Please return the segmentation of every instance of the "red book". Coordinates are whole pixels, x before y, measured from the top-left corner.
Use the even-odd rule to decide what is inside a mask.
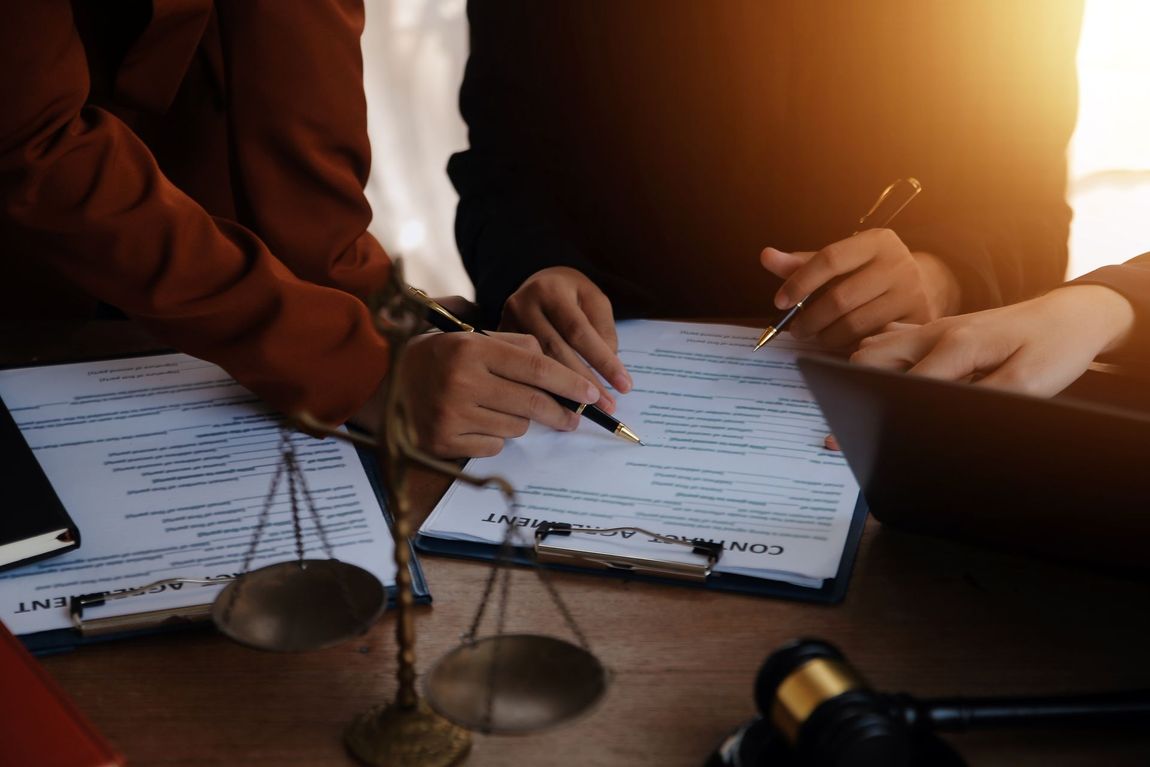
[[[71,700],[15,637],[0,622],[0,765],[7,767],[122,767],[124,760],[89,722]]]

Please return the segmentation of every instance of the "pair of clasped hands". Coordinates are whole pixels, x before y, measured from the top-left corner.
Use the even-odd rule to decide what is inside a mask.
[[[891,229],[870,229],[814,252],[784,252],[768,247],[759,256],[763,268],[785,280],[773,298],[774,309],[783,310],[814,294],[787,328],[798,339],[815,341],[829,348],[855,348],[853,362],[954,380],[977,379],[981,384],[1045,395],[1056,393],[1080,375],[1096,355],[1117,346],[1133,320],[1133,311],[1123,297],[1107,288],[1089,285],[1064,287],[1025,303],[954,317],[961,303],[957,278],[942,261],[929,253],[911,252]],[[407,351],[402,381],[418,443],[442,458],[498,454],[505,440],[523,435],[532,420],[559,430],[575,430],[580,417],[556,404],[546,391],[614,412],[617,395],[631,390],[632,380],[618,356],[613,311],[608,298],[581,271],[556,266],[536,272],[505,302],[500,331],[486,336],[468,333],[434,334],[414,338]]]

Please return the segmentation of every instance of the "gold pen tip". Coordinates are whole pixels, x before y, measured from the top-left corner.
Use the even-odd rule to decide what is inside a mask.
[[[642,445],[640,438],[624,424],[620,424],[615,433],[619,436],[636,444]]]
[[[765,345],[777,335],[779,331],[775,326],[770,326],[764,330],[753,350],[753,351],[757,351]]]

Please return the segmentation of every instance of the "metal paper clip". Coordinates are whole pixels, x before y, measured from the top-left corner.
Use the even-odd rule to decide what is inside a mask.
[[[153,629],[209,620],[211,616],[212,602],[206,604],[167,608],[94,619],[84,617],[84,609],[105,605],[109,601],[144,594],[157,588],[177,584],[225,585],[231,578],[220,577],[207,579],[173,578],[157,581],[140,587],[112,592],[100,592],[70,597],[69,612],[74,629],[84,637],[90,637],[125,632]]]
[[[710,576],[723,551],[721,544],[700,540],[686,540],[658,534],[638,527],[595,528],[589,527],[575,527],[566,523],[542,522],[535,530],[535,553],[538,561],[582,567],[588,567],[640,574],[647,574],[703,582]],[[622,532],[640,533],[663,543],[685,546],[703,560],[698,562],[677,562],[639,553],[605,553],[587,549],[548,544],[546,539],[549,535],[568,536],[575,534],[597,535]]]

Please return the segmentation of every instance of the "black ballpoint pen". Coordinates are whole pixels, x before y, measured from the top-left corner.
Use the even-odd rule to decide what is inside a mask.
[[[487,335],[482,330],[463,321],[418,288],[407,286],[408,295],[424,307],[427,321],[440,330],[446,332],[469,332]],[[598,425],[627,440],[636,444],[642,444],[639,437],[624,424],[603,411],[594,405],[577,402],[553,393],[547,392],[556,402],[566,409],[587,418]]]
[[[886,187],[869,211],[859,219],[857,228],[852,235],[871,228],[881,228],[887,226],[890,222],[922,189],[920,182],[914,178],[898,180]],[[777,336],[810,299],[809,294],[786,311],[772,324],[763,331],[754,349],[755,352]]]

